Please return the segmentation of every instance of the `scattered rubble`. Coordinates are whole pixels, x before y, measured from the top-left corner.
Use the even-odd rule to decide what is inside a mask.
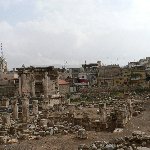
[[[135,150],[147,148],[148,150],[150,147],[150,136],[149,136],[144,133],[140,131],[136,131],[132,133],[132,136],[121,138],[115,138],[107,142],[105,141],[96,141],[90,145],[89,146],[85,144],[81,144],[78,146],[78,150]]]
[[[123,129],[133,116],[137,116],[134,114],[138,112],[137,115],[144,111],[143,105],[144,101],[142,100],[135,100],[132,96],[132,98],[123,99],[115,98],[116,99],[110,98],[103,100],[99,100],[99,102],[92,103],[88,103],[82,102],[78,104],[74,104],[74,105],[66,103],[55,104],[51,109],[44,107],[39,111],[41,101],[43,100],[43,96],[41,99],[31,98],[25,96],[23,97],[15,97],[11,100],[4,98],[2,100],[2,107],[5,107],[8,111],[8,107],[12,106],[12,112],[4,111],[6,112],[1,112],[0,121],[1,122],[0,127],[0,138],[1,144],[14,143],[18,142],[20,140],[35,140],[40,139],[40,137],[57,135],[58,134],[65,135],[70,134],[74,134],[76,138],[82,139],[86,139],[88,137],[86,131],[92,131],[101,132],[99,131],[113,132],[115,133],[124,131]]]

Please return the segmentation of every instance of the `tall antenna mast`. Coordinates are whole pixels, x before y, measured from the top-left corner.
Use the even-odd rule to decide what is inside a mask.
[[[3,47],[1,42],[1,56],[3,59]]]

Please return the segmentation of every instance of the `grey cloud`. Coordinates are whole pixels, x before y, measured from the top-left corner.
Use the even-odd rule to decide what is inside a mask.
[[[74,0],[70,2],[70,0],[46,0],[41,3],[37,3],[37,11],[41,14],[40,19],[31,20],[22,22],[18,21],[14,26],[6,22],[0,22],[0,38],[4,46],[4,53],[8,61],[10,68],[15,67],[19,67],[23,64],[28,65],[42,65],[63,64],[66,59],[70,65],[84,63],[85,59],[88,62],[94,62],[101,59],[104,64],[115,63],[119,63],[123,65],[127,64],[130,61],[136,60],[150,55],[150,51],[148,50],[149,45],[150,32],[149,28],[150,22],[146,19],[149,15],[143,15],[146,13],[140,12],[140,16],[145,16],[143,21],[141,18],[137,19],[136,11],[140,8],[139,2],[134,6],[135,0],[131,2],[127,1],[126,2],[117,0],[115,4],[109,1],[99,0]],[[119,7],[123,9],[114,9]]]

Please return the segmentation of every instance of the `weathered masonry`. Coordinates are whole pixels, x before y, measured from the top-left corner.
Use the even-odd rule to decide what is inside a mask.
[[[44,95],[44,97],[49,97],[47,96],[55,94],[57,93],[59,89],[58,80],[58,75],[57,71],[53,66],[43,67],[35,67],[32,66],[25,68],[26,67],[18,68],[17,69],[19,77],[19,95],[22,96],[26,95],[27,96],[38,97],[42,95]]]

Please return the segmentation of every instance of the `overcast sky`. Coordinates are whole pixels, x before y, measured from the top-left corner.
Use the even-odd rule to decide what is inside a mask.
[[[0,0],[0,40],[3,44],[4,54],[8,62],[9,68],[16,67],[21,67],[23,63],[27,66],[32,65],[44,65],[63,64],[66,60],[69,65],[76,65],[81,64],[87,61],[87,63],[94,62],[100,60],[105,64],[119,64],[124,65],[131,61],[150,56],[150,0]]]

